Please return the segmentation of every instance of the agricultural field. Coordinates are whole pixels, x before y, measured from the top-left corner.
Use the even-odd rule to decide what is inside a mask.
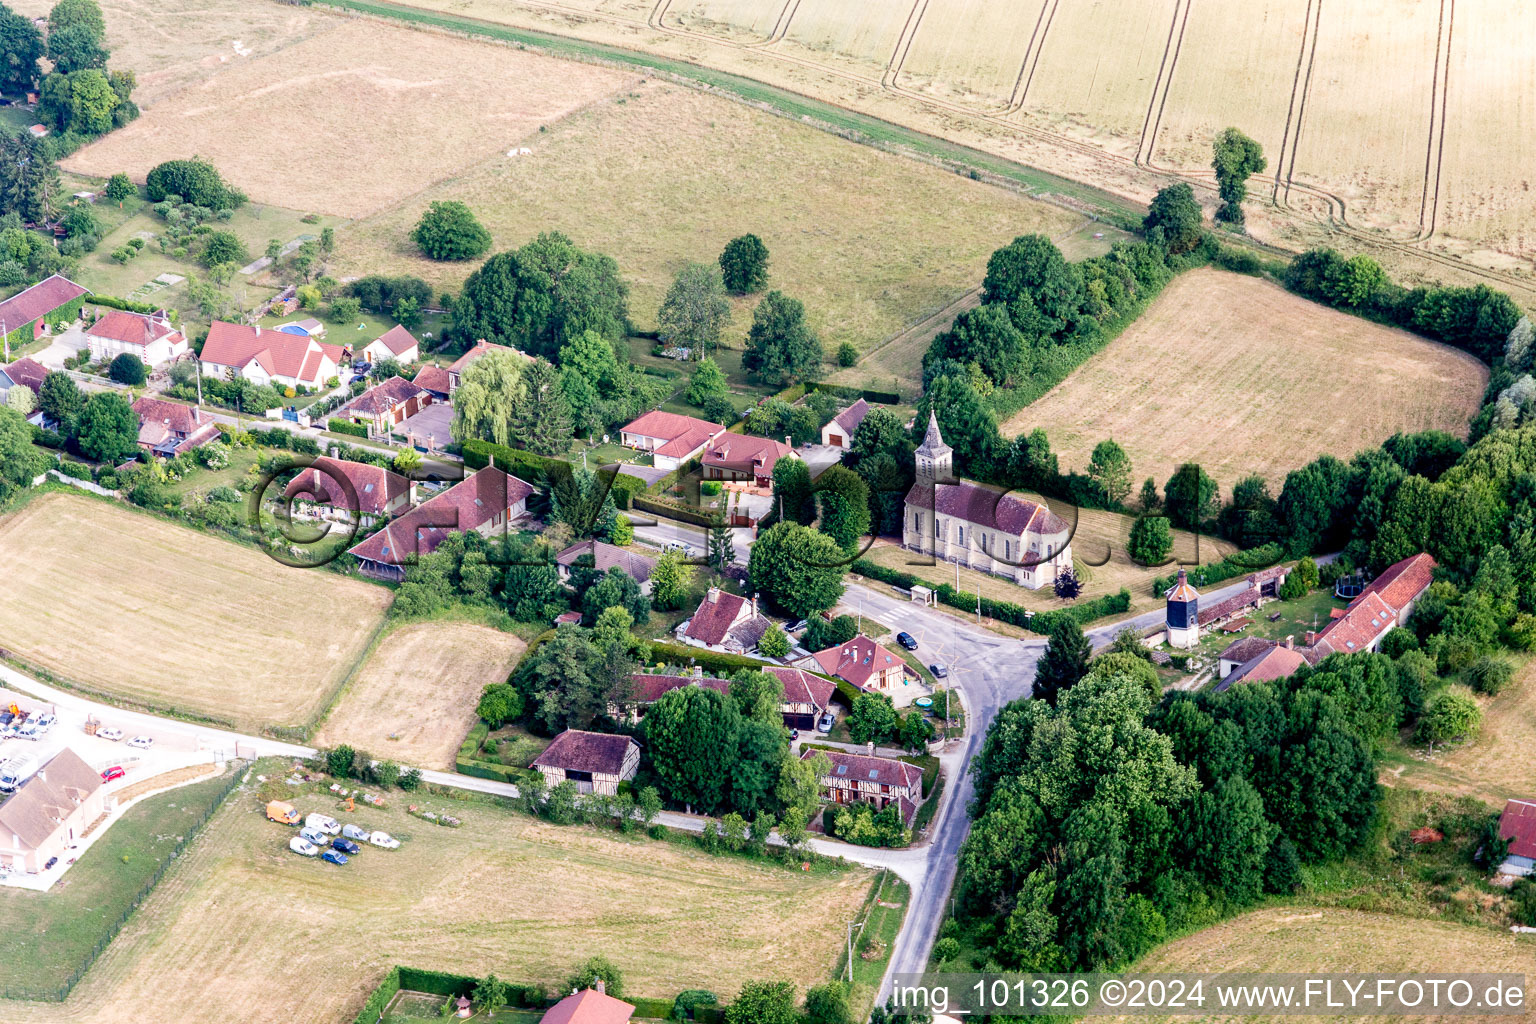
[[[402,799],[392,808],[348,816],[405,840],[399,851],[366,848],[344,868],[298,857],[285,847],[291,831],[263,819],[257,791],[236,792],[64,1004],[0,1004],[0,1016],[10,1024],[116,1024],[130,1006],[135,1019],[181,1024],[212,1019],[268,1024],[349,1020],[388,968],[398,963],[556,986],[586,957],[600,953],[622,968],[628,992],[665,997],[687,987],[708,987],[728,1000],[747,979],[790,978],[801,988],[829,977],[844,939],[844,928],[868,895],[873,876],[862,869],[819,868],[809,874],[775,864],[713,857],[690,847],[574,827],[560,828],[487,804],[411,798],[463,820],[455,830],[408,816]],[[300,793],[292,796],[302,810],[331,809],[334,797]]]
[[[1202,268],[1178,277],[1124,333],[1036,402],[1016,414],[1002,428],[1006,437],[1044,427],[1064,468],[1085,469],[1094,445],[1109,437],[1121,444],[1132,459],[1135,481],[1151,476],[1161,487],[1180,463],[1198,461],[1226,492],[1250,472],[1267,477],[1275,494],[1286,472],[1298,465],[1297,452],[1347,457],[1400,431],[1442,429],[1461,436],[1479,405],[1488,369],[1469,354],[1309,302],[1263,280]]]
[[[389,633],[378,643],[329,714],[313,742],[321,748],[346,743],[380,757],[423,768],[452,770],[455,754],[467,730],[476,722],[475,707],[485,685],[504,681],[526,645],[518,637],[483,626],[460,622],[432,621],[403,626]]]
[[[31,665],[118,699],[206,715],[252,730],[266,724],[298,725],[318,713],[366,647],[393,596],[388,589],[326,572],[290,569],[256,550],[104,501],[71,494],[43,494],[0,521],[0,562],[8,566],[6,599],[0,603],[0,644]]]
[[[979,282],[991,251],[1022,233],[1066,233],[1084,220],[1068,211],[843,140],[801,125],[669,83],[654,80],[574,114],[530,140],[531,155],[493,158],[345,231],[339,241],[342,273],[410,272],[455,287],[474,266],[435,263],[417,255],[408,234],[430,200],[457,199],[470,205],[495,238],[495,250],[518,246],[542,231],[560,230],[582,246],[612,255],[631,287],[631,310],[640,327],[654,327],[657,309],[677,269],[689,259],[713,264],[728,239],[749,231],[760,234],[770,251],[770,285],[802,301],[829,351],[845,340],[866,349],[917,317],[949,303]],[[736,301],[725,341],[736,346],[745,335],[757,296]]]

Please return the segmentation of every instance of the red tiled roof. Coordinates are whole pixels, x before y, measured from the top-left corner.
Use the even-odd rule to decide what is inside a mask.
[[[934,509],[937,490],[937,513],[961,520],[965,522],[1019,536],[1027,531],[1043,535],[1059,533],[1068,530],[1068,525],[1042,504],[969,481],[962,481],[956,484],[937,484],[915,483],[906,496],[906,503],[925,509]]]
[[[448,367],[449,372],[460,373],[472,363],[492,351],[510,351],[525,355],[515,348],[489,343],[482,339],[478,341],[467,351]]]
[[[49,372],[47,368],[29,357],[24,357],[5,367],[6,373],[14,383],[27,386],[36,396],[40,389],[43,381]]]
[[[1214,605],[1198,608],[1197,623],[1202,626],[1225,618],[1260,601],[1260,590],[1253,586]]]
[[[1241,664],[1252,660],[1268,652],[1271,648],[1278,646],[1275,641],[1263,637],[1249,636],[1235,641],[1222,650],[1219,655],[1219,660],[1235,661]]]
[[[629,676],[630,688],[630,700],[635,703],[653,703],[666,693],[689,685],[697,685],[718,691],[723,694],[728,694],[730,684],[728,680],[688,675],[680,675],[636,673]]]
[[[375,340],[397,356],[418,345],[417,339],[403,326],[397,325],[386,332]]]
[[[1536,801],[1517,799],[1511,799],[1507,803],[1499,821],[1499,833],[1502,838],[1514,840],[1507,853],[1517,856],[1536,858]]]
[[[801,756],[801,760],[809,760],[819,753],[827,755],[831,762],[831,777],[835,779],[908,787],[918,791],[923,773],[914,765],[889,758],[838,751],[816,750],[804,750]],[[841,766],[845,771],[839,772]]]
[[[625,756],[633,740],[628,736],[567,729],[562,733],[531,763],[533,767],[544,766],[561,769],[615,775],[622,774]]]
[[[1277,645],[1236,668],[1215,687],[1216,691],[1224,691],[1233,684],[1242,681],[1256,682],[1283,679],[1295,673],[1305,662],[1303,655],[1296,650]]]
[[[410,484],[405,477],[378,466],[365,463],[321,457],[297,475],[285,489],[285,496],[292,499],[302,495],[308,500],[370,515],[382,515],[389,504],[409,490]],[[349,499],[338,477],[350,482],[358,509],[351,508],[354,499]]]
[[[569,567],[573,566],[582,555],[593,554],[596,569],[602,573],[616,566],[640,583],[648,581],[656,564],[656,560],[601,541],[583,541],[574,544],[557,554],[556,560],[559,564]]]
[[[270,375],[293,378],[311,386],[322,383],[318,378],[321,352],[339,366],[343,360],[343,347],[320,342],[306,335],[298,335],[218,321],[213,321],[200,357],[204,361],[223,366],[242,368],[254,360]]]
[[[716,435],[725,430],[725,426],[689,416],[653,409],[621,428],[622,432],[661,440],[667,442],[656,448],[657,453],[670,456],[685,456],[706,443]]]
[[[1199,596],[1198,591],[1188,582],[1186,570],[1180,569],[1177,577],[1177,581],[1174,587],[1170,589],[1166,596],[1166,600],[1170,602],[1185,603],[1193,600],[1197,601]]]
[[[450,382],[447,369],[431,364],[422,367],[414,378],[413,383],[425,390],[445,395],[450,391]]]
[[[533,487],[495,467],[487,466],[401,516],[349,550],[355,557],[385,564],[403,565],[414,555],[428,555],[450,535],[478,528],[531,494]]]
[[[870,410],[868,402],[862,396],[853,404],[843,409],[835,416],[833,421],[843,428],[845,434],[849,440]]]
[[[717,589],[711,589],[701,601],[691,619],[684,635],[708,646],[718,645],[722,642],[739,615],[750,608],[745,598]]]
[[[859,634],[847,643],[817,652],[813,656],[826,672],[862,687],[872,675],[902,663],[899,658],[863,634]]]
[[[162,317],[119,310],[112,310],[87,329],[86,334],[95,337],[107,338],[129,344],[144,347],[161,338],[175,334],[172,345],[181,340],[180,334],[173,329],[168,321]]]
[[[9,298],[0,302],[0,320],[5,323],[7,331],[15,331],[35,321],[63,305],[89,293],[88,289],[60,275],[55,274]]]
[[[168,430],[184,434],[192,434],[202,423],[199,412],[189,406],[144,396],[133,402],[131,409],[139,418],[141,426],[149,422],[163,424]]]
[[[1334,652],[1353,653],[1363,652],[1397,623],[1397,613],[1376,592],[1366,591],[1350,604],[1342,616],[1333,620],[1321,631],[1314,646]]]
[[[589,988],[578,993],[567,996],[546,1011],[539,1024],[627,1024],[636,1009],[633,1005]]]
[[[811,704],[818,709],[826,709],[836,688],[833,682],[821,676],[797,668],[770,666],[765,670],[783,682],[786,704]]]
[[[1388,566],[1350,605],[1361,602],[1366,595],[1375,594],[1393,611],[1399,612],[1424,592],[1432,581],[1432,574],[1437,562],[1428,554],[1423,552]]]
[[[399,376],[394,376],[355,397],[337,410],[339,414],[371,417],[388,414],[395,408],[425,393],[420,386]]]
[[[793,448],[783,442],[756,436],[731,433],[727,431],[714,438],[705,449],[701,460],[703,465],[712,466],[763,476],[770,475],[776,462],[781,458],[793,454]]]

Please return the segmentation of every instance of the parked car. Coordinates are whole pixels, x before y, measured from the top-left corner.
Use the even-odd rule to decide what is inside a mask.
[[[301,829],[299,835],[306,840],[319,846],[324,846],[328,844],[330,838],[322,831],[315,828],[306,826]]]
[[[349,384],[354,384],[365,381],[367,378],[365,373],[357,373],[349,379]]]
[[[802,619],[798,619],[785,626],[785,633],[796,633],[806,628],[808,624],[806,620]]]
[[[59,860],[57,856],[51,858],[46,862],[44,870],[49,870],[55,866]]]
[[[341,833],[341,825],[335,819],[317,812],[308,815],[305,820],[306,826],[316,829],[328,835],[336,835]]]
[[[822,716],[817,725],[817,730],[823,734],[830,733],[835,720],[833,714],[829,712]]]
[[[365,374],[372,369],[372,363],[366,359],[361,358],[354,360],[353,367],[354,372],[360,374]]]
[[[798,729],[791,728],[789,732],[789,738],[794,742],[800,738],[800,733]]]
[[[20,738],[29,739],[35,739],[39,736],[40,729],[37,720],[28,720],[21,725],[16,731],[16,736]]]
[[[351,840],[340,837],[334,837],[330,842],[331,847],[349,855],[354,855],[360,852],[360,846]]]
[[[40,732],[45,732],[52,728],[56,721],[56,716],[51,713],[43,713],[37,720],[37,725]]]
[[[101,776],[103,782],[110,782],[124,777],[126,773],[124,768],[120,766],[113,766],[102,771]]]
[[[400,845],[399,841],[395,839],[385,832],[375,830],[370,833],[368,841],[372,845],[386,849],[397,849]]]
[[[0,712],[0,726],[8,726],[16,717],[16,715],[7,709]]]
[[[348,863],[348,857],[344,854],[337,850],[331,849],[327,849],[321,853],[321,859],[330,863],[340,866]]]
[[[947,678],[948,672],[947,667],[942,664],[935,663],[929,665],[929,669],[933,676],[940,679]]]
[[[150,749],[154,742],[153,738],[145,735],[138,735],[126,742],[128,746],[146,750]]]
[[[898,633],[896,639],[901,646],[910,651],[915,651],[919,645],[917,640],[908,633],[904,631]]]
[[[370,832],[354,824],[347,824],[343,826],[342,833],[346,838],[362,842],[368,842],[370,838]]]
[[[290,850],[303,856],[312,857],[317,855],[319,851],[318,847],[313,843],[301,836],[295,836],[290,839],[289,846]]]
[[[122,740],[124,734],[122,730],[118,728],[109,728],[96,731],[96,736],[101,739],[112,742],[116,742]]]

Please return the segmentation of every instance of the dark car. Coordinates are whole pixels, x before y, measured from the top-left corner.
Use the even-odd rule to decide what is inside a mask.
[[[360,847],[352,840],[340,837],[336,837],[331,840],[331,847],[349,855],[355,855],[360,851]]]
[[[799,729],[791,728],[789,732],[789,737],[791,741],[797,741],[800,737]]]
[[[334,849],[327,849],[321,853],[321,859],[330,863],[340,866],[348,863],[348,859],[345,855]]]
[[[929,667],[930,671],[935,678],[947,678],[948,672],[947,667],[941,664],[931,664]]]
[[[58,857],[52,857],[46,862],[44,870],[49,870],[55,866],[58,861]]]
[[[908,633],[903,631],[897,634],[896,640],[901,646],[910,651],[914,651],[919,648],[918,641]]]
[[[367,378],[365,373],[357,373],[350,379],[349,384],[353,384],[365,381]]]
[[[0,712],[0,725],[8,725],[14,720],[16,716],[8,710]]]
[[[796,633],[806,628],[808,623],[803,619],[798,619],[785,626],[785,633]]]
[[[360,374],[365,374],[372,369],[372,363],[366,360],[361,359],[354,361],[353,368],[354,372]]]

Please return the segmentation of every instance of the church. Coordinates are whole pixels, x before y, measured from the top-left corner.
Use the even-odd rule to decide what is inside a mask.
[[[952,448],[944,443],[935,416],[931,415],[926,433],[915,453],[916,480],[904,499],[903,547],[1005,578],[1031,590],[1053,585],[1059,572],[1072,569],[1071,527],[1045,505],[969,481],[957,481],[953,476]]]

